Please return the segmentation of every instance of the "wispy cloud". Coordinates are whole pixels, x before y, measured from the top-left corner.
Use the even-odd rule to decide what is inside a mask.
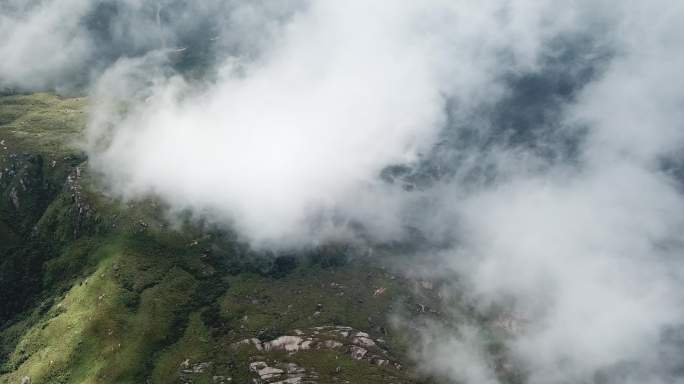
[[[60,86],[93,63],[92,111],[87,144],[93,168],[105,175],[113,192],[128,199],[153,194],[172,205],[234,228],[256,247],[304,247],[326,241],[421,241],[435,252],[412,255],[426,275],[459,276],[463,293],[483,313],[494,305],[512,306],[525,322],[524,330],[505,340],[507,351],[530,383],[591,382],[679,382],[675,342],[684,318],[681,309],[683,200],[681,190],[684,88],[684,36],[684,6],[670,1],[513,1],[484,3],[464,0],[253,3],[221,2],[192,5],[127,1],[114,16],[101,16],[110,3],[63,0],[27,5],[9,3],[0,19],[0,32],[9,37],[0,44],[0,84],[32,88]],[[426,327],[420,358],[425,369],[456,382],[497,382],[500,375],[481,344],[476,324],[447,331],[442,327]],[[102,38],[84,21],[97,15],[110,21]],[[204,68],[199,75],[186,68]],[[97,60],[99,51],[111,59]]]

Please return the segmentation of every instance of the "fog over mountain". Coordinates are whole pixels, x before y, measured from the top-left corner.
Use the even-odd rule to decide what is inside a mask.
[[[682,193],[684,120],[684,3],[668,0],[533,1],[293,1],[285,2],[96,0],[0,1],[0,88],[88,93],[92,100],[90,120],[84,143],[90,166],[102,176],[108,193],[132,200],[153,196],[168,203],[172,212],[184,212],[235,231],[256,249],[304,249],[327,242],[346,242],[369,247],[403,243],[413,274],[455,282],[441,293],[445,302],[462,296],[483,314],[493,306],[507,307],[524,327],[506,344],[528,383],[684,383],[684,295],[684,197]],[[497,383],[493,364],[484,357],[478,324],[426,324],[421,331],[424,342],[415,357],[423,368],[451,382]]]

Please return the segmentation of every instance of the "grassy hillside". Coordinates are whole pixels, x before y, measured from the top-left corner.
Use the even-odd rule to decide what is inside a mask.
[[[331,382],[413,382],[399,338],[392,331],[387,318],[390,306],[410,302],[410,293],[398,279],[366,261],[348,262],[356,251],[340,246],[331,246],[298,254],[279,255],[254,253],[226,232],[194,223],[180,223],[180,229],[170,229],[162,207],[156,201],[124,202],[113,200],[100,192],[90,176],[86,159],[75,146],[84,125],[86,100],[45,94],[0,97],[0,256],[0,325],[0,383],[93,383],[247,382],[253,379],[269,382],[280,380]],[[255,339],[260,343],[298,334],[305,335],[314,347],[289,352],[277,346],[267,350],[240,341]],[[320,340],[316,326],[350,327],[355,333],[344,338],[336,334]],[[354,334],[360,332],[375,344],[363,348],[365,355],[360,354]]]
[[[365,251],[338,244],[292,253],[255,252],[226,230],[179,218],[170,224],[163,205],[152,199],[133,202],[118,201],[104,194],[89,171],[86,157],[75,147],[85,124],[86,99],[35,94],[0,97],[0,383],[345,383],[419,383],[410,358],[413,333],[391,321],[396,313],[415,323],[442,319],[438,289],[431,283],[420,282],[387,272],[377,260],[364,257]],[[501,343],[492,337],[492,353],[501,354]],[[460,313],[472,316],[465,307]]]

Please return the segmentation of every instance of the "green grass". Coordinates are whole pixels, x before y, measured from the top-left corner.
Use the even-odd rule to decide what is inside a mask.
[[[82,98],[68,98],[46,93],[38,93],[29,95],[0,96],[0,220],[17,235],[23,236],[28,232],[50,202],[63,186],[66,175],[84,159],[74,144],[80,139],[86,120],[86,100]],[[0,236],[9,231],[0,227]]]
[[[380,327],[387,327],[388,306],[406,295],[401,286],[382,270],[359,264],[328,268],[307,264],[280,278],[247,273],[226,277],[218,273],[206,276],[204,267],[211,267],[200,259],[199,250],[180,236],[169,235],[167,239],[142,234],[105,238],[82,239],[65,248],[62,255],[46,263],[45,285],[56,287],[65,281],[72,281],[64,294],[56,298],[44,314],[34,313],[32,322],[19,323],[2,331],[3,338],[13,333],[17,339],[4,368],[10,371],[0,378],[0,383],[12,383],[27,375],[36,383],[139,383],[148,378],[154,383],[176,382],[180,363],[185,360],[214,362],[216,367],[211,373],[248,378],[248,356],[234,353],[229,345],[246,337],[260,337],[264,340],[291,332],[295,328],[304,328],[329,324],[342,324],[369,331],[380,337]],[[348,373],[359,372],[357,365],[382,377],[382,370],[365,362],[338,361],[339,357],[325,354],[304,354],[294,362],[313,367],[322,374],[343,363],[349,366]],[[386,287],[384,295],[372,296],[375,287]],[[208,315],[212,308],[218,308],[217,319]],[[314,316],[318,304],[322,304],[319,315]]]
[[[28,95],[17,95],[0,97],[0,140],[5,140],[4,145],[0,147],[0,151],[4,151],[2,147],[29,152],[49,154],[53,158],[69,155],[74,149],[74,145],[85,127],[86,117],[86,98],[61,97],[50,93],[37,93]]]
[[[213,362],[207,373],[193,377],[194,383],[211,382],[211,375],[233,376],[233,382],[248,382],[253,378],[247,366],[256,351],[233,348],[232,344],[245,338],[258,337],[264,341],[299,330],[324,325],[346,325],[385,339],[390,353],[405,363],[407,338],[390,324],[389,315],[413,310],[418,299],[427,304],[429,298],[417,296],[409,284],[366,260],[346,260],[353,251],[337,245],[284,257],[251,251],[231,233],[182,218],[170,223],[163,205],[153,199],[123,202],[105,194],[75,146],[83,130],[87,99],[43,94],[0,96],[0,166],[26,167],[30,159],[43,158],[28,172],[0,182],[0,282],[0,288],[24,293],[10,319],[0,325],[0,383],[18,383],[24,375],[31,377],[33,383],[178,383],[180,362]],[[397,375],[395,382],[409,382],[408,373],[391,371],[332,352],[274,356],[318,371],[324,383],[335,378],[352,382],[378,383]],[[64,187],[65,177],[80,165],[81,202],[93,211],[86,217],[79,217],[71,191]],[[21,178],[41,179],[35,189],[26,191],[18,210],[9,203],[9,192],[21,185]],[[9,155],[27,152],[29,157],[10,159]],[[385,288],[381,295],[374,294],[378,288]]]
[[[73,279],[74,283],[62,298],[56,301],[37,323],[22,334],[6,365],[17,369],[5,376],[0,376],[0,382],[12,382],[25,375],[29,376],[36,382],[138,382],[148,369],[149,357],[166,338],[173,334],[176,318],[184,315],[179,312],[191,297],[192,290],[196,283],[192,275],[177,267],[170,267],[164,270],[147,270],[154,280],[149,287],[140,287],[138,292],[130,292],[122,282],[131,272],[145,276],[145,256],[136,255],[124,246],[122,241],[111,240],[93,251],[91,256],[82,255],[81,250],[68,249],[63,256],[48,263],[46,277],[50,282],[68,265],[83,257],[90,257],[90,263],[96,262],[96,268],[84,276]],[[128,270],[123,270],[121,265],[135,265]],[[133,295],[137,303],[132,306],[129,298]],[[2,332],[12,332],[11,328]]]
[[[230,288],[220,300],[223,315],[239,328],[244,325],[244,335],[251,334],[276,328],[286,329],[305,328],[321,324],[332,324],[349,326],[359,329],[367,329],[387,324],[384,320],[388,306],[394,301],[406,293],[385,273],[374,268],[364,268],[363,262],[359,264],[333,268],[321,268],[317,266],[303,266],[283,278],[277,279],[250,274],[241,274],[230,279]],[[374,291],[382,286],[387,290],[381,296],[374,296]]]

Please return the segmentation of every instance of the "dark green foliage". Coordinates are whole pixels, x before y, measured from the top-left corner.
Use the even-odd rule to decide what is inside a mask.
[[[341,245],[328,245],[317,248],[308,254],[308,260],[315,265],[319,265],[324,268],[344,266],[348,260],[348,247]]]
[[[53,252],[48,244],[37,242],[26,247],[13,249],[5,252],[0,262],[0,307],[0,325],[8,320],[24,308],[42,289],[42,272],[43,263],[50,258]]]
[[[291,255],[287,255],[281,256],[275,258],[272,269],[271,276],[278,278],[282,277],[288,274],[294,270],[298,265],[296,257]]]
[[[121,202],[102,194],[88,171],[87,160],[67,144],[80,132],[82,100],[40,94],[0,97],[0,138],[8,146],[7,155],[0,152],[0,167],[14,170],[0,177],[0,377],[0,383],[15,383],[28,374],[34,383],[179,383],[179,366],[184,360],[213,362],[212,368],[194,382],[211,382],[214,374],[233,376],[233,382],[250,382],[253,376],[247,367],[253,356],[235,349],[231,346],[242,339],[257,337],[265,341],[302,329],[331,324],[346,325],[386,339],[388,352],[403,358],[402,339],[393,332],[388,315],[401,308],[415,309],[416,302],[407,286],[376,265],[352,258],[355,250],[340,244],[282,253],[253,250],[224,228],[215,228],[183,215],[170,224],[164,206],[154,199]],[[346,372],[340,376],[357,382],[382,383],[388,371],[364,361],[360,362],[332,353],[307,353],[291,358],[299,364],[315,367],[326,380],[335,376],[338,365]],[[396,382],[411,382],[406,372]],[[374,294],[379,287],[385,289],[381,295]]]

